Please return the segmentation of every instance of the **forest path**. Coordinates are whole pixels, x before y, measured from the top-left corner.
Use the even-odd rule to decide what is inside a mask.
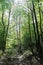
[[[19,55],[15,57],[13,56],[6,56],[1,58],[0,61],[0,65],[41,65],[35,58],[32,54],[30,51],[30,54],[27,50],[23,55]]]

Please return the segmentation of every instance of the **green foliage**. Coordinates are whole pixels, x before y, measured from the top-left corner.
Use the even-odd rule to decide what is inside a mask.
[[[39,41],[41,45],[43,48],[43,43],[42,45],[43,41],[43,5],[42,4],[43,0],[39,1],[41,0],[29,0],[25,2],[27,3],[23,4],[22,2],[22,5],[18,5],[17,3],[17,7],[14,3],[13,0],[0,0],[0,48],[2,51],[3,47],[6,47],[5,50],[7,53],[12,55],[13,53],[14,52],[15,52],[14,55],[15,53],[18,54],[14,51],[11,50],[16,49],[16,51],[23,51],[24,53],[24,50],[28,50],[28,49],[33,52],[34,52],[34,48],[37,52],[36,48],[37,50],[37,45],[36,44],[40,45],[39,44]],[[9,14],[9,12],[10,8],[11,10]],[[34,12],[33,8],[34,9],[36,10]],[[40,25],[41,25],[41,29],[40,30]],[[38,48],[40,51],[39,45]],[[36,32],[36,36],[35,38],[35,34]],[[33,15],[33,20],[32,18]],[[39,50],[38,53],[40,52]],[[40,12],[39,10],[40,8]],[[4,14],[3,12],[4,10]],[[3,24],[4,22],[4,26]],[[37,31],[38,29],[38,33]],[[33,6],[34,4],[34,7]],[[41,24],[40,23],[41,21]]]
[[[29,49],[29,45],[30,43],[29,38],[29,34],[25,33],[24,36],[24,43],[23,41],[24,48],[25,50]]]
[[[23,16],[24,15],[24,11],[23,7],[19,6],[18,6],[14,9],[13,16],[14,17]]]
[[[0,3],[0,4],[3,10],[4,9],[9,8],[12,4],[11,0],[1,0]]]

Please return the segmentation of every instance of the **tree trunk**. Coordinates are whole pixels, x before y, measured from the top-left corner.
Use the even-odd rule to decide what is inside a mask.
[[[41,28],[42,22],[41,13],[41,9],[39,5],[39,0],[38,1],[38,5],[39,11],[40,23],[40,31],[42,42],[43,42],[42,30],[42,26]]]
[[[34,31],[36,43],[37,43],[37,41],[36,30],[35,26],[34,17],[32,10],[31,12],[33,24]]]
[[[33,11],[35,19],[36,27],[38,39],[38,42],[36,44],[37,50],[40,58],[42,58],[42,47],[40,41],[40,37],[38,28],[38,24],[36,15],[34,3],[32,0],[33,10]]]
[[[11,9],[9,9],[9,14],[8,19],[8,23],[6,31],[3,33],[5,33],[4,38],[5,36],[4,40],[3,51],[4,53],[6,46],[6,40],[8,33],[9,25],[10,21],[10,17]]]
[[[30,14],[28,12],[28,22],[29,34],[29,43],[31,52],[33,53],[33,47],[32,42],[31,31],[30,20]]]
[[[2,12],[2,21],[3,29],[3,33],[2,44],[2,52],[4,50],[4,46],[5,40],[5,27],[3,19],[4,21],[4,9]]]

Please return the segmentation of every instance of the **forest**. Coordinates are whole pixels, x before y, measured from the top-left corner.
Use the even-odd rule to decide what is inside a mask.
[[[43,65],[43,0],[0,0],[0,65]]]

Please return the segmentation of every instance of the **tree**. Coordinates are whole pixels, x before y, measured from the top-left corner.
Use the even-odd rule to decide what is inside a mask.
[[[39,56],[41,59],[43,57],[42,52],[42,47],[40,41],[40,37],[38,27],[37,19],[36,15],[35,8],[33,0],[32,0],[33,10],[34,15],[35,19],[36,26],[37,34],[38,37],[36,45]]]
[[[9,4],[9,1],[4,0],[6,1],[2,0],[0,3],[2,8],[2,19],[3,31],[2,44],[2,51],[4,52],[5,51],[6,41],[7,36],[8,32],[9,24],[10,19],[11,7],[10,8],[11,4],[10,2]],[[6,9],[10,9],[9,10],[8,22],[7,29],[4,21],[4,13]]]

